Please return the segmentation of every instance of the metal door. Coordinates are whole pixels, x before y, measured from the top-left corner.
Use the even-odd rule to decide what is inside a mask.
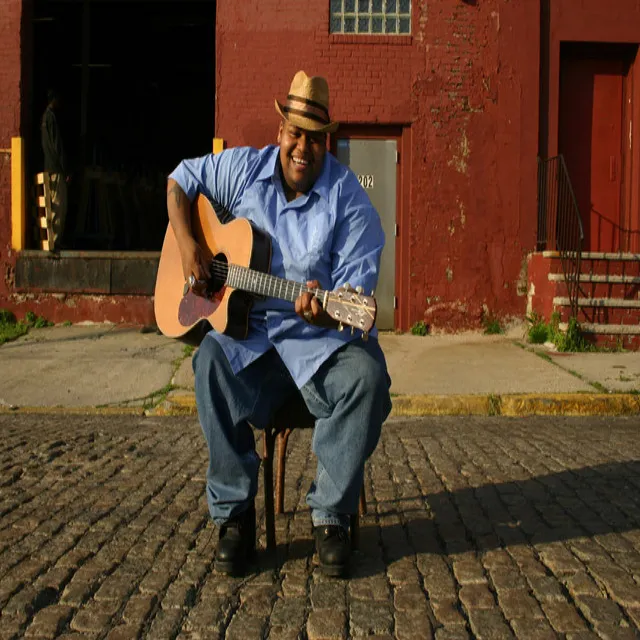
[[[395,288],[395,246],[396,212],[397,150],[397,140],[389,140],[344,138],[337,140],[336,155],[339,161],[351,168],[368,194],[381,219],[386,241],[382,255],[380,273],[375,295],[378,307],[376,326],[382,330],[394,330]]]

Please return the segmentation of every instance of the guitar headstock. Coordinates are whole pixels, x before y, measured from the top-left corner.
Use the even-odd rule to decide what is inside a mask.
[[[363,332],[364,340],[374,325],[377,312],[377,304],[373,296],[364,295],[361,286],[354,289],[346,284],[336,291],[329,293],[325,306],[325,310],[329,315],[340,323],[339,331],[346,325],[351,326],[352,330],[357,329]]]

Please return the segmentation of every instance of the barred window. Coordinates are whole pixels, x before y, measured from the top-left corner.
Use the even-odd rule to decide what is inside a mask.
[[[330,0],[330,32],[338,34],[407,35],[411,35],[411,0]]]

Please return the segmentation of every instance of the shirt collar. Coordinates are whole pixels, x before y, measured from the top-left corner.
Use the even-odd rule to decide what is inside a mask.
[[[267,158],[262,168],[256,177],[256,181],[264,181],[276,176],[276,171],[279,148],[278,146],[272,145],[273,149],[271,154]]]
[[[329,183],[330,165],[329,152],[327,151],[324,158],[322,172],[311,189],[311,192],[315,192],[326,201],[329,202],[329,197],[330,187]],[[279,147],[274,144],[272,153],[267,159],[257,176],[255,181],[262,181],[270,179],[279,180],[280,178],[277,171],[277,163],[279,151]]]

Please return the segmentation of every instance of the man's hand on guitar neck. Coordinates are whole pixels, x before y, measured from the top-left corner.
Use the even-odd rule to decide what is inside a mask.
[[[311,292],[304,292],[295,300],[295,312],[308,323],[319,327],[336,329],[339,323],[326,313],[317,297]],[[317,280],[306,282],[307,287],[314,290],[322,288]]]

